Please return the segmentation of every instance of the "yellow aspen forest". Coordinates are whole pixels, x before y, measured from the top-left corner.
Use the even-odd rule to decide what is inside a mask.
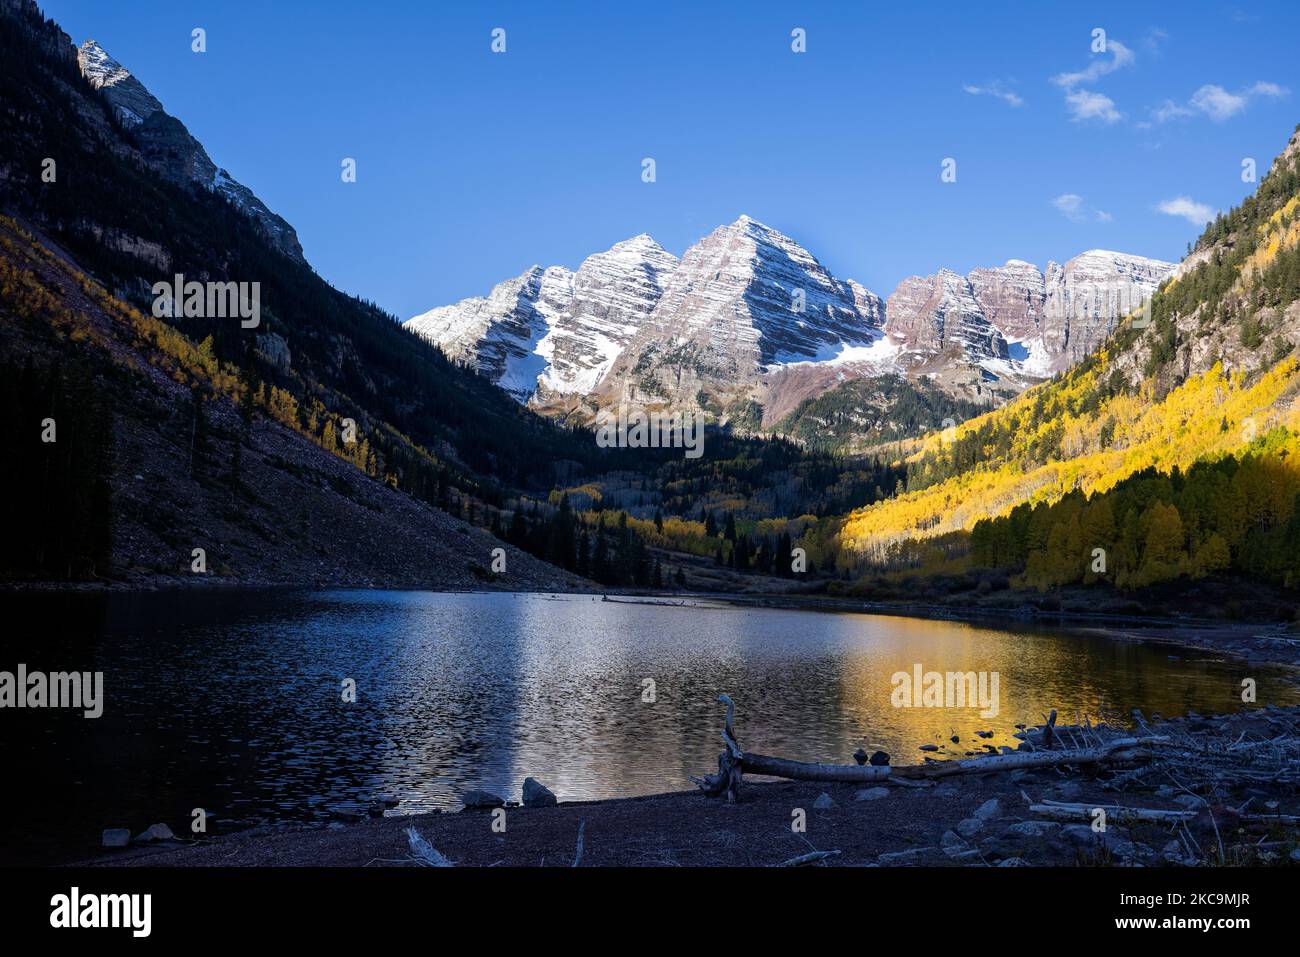
[[[1199,460],[1234,452],[1281,425],[1293,431],[1300,427],[1300,405],[1296,402],[1300,381],[1295,360],[1288,358],[1248,386],[1239,375],[1225,374],[1219,365],[1186,381],[1159,403],[1150,403],[1141,396],[1120,395],[1103,401],[1096,410],[1041,419],[1034,413],[1045,391],[1063,405],[1092,386],[1105,367],[1104,355],[1098,370],[1062,386],[1047,385],[1029,393],[1006,408],[962,424],[953,437],[932,436],[915,458],[924,476],[928,463],[944,463],[945,444],[979,434],[989,426],[1013,437],[1011,449],[976,468],[963,471],[929,487],[874,504],[847,517],[840,535],[845,560],[865,559],[885,562],[896,543],[973,528],[978,520],[1006,515],[1018,504],[1054,503],[1073,491],[1090,495],[1107,491],[1127,477],[1148,468],[1166,474],[1175,468],[1186,469]],[[1056,435],[1066,458],[1025,469],[1023,464],[1033,447]]]

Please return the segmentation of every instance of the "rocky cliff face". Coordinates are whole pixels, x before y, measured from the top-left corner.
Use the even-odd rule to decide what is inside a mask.
[[[1096,348],[1122,318],[1148,301],[1162,282],[1173,274],[1176,264],[1102,250],[1090,250],[1070,260],[1063,266],[1049,262],[1046,274],[1046,298],[1043,310],[1042,341],[1055,371],[1078,362]]]
[[[662,299],[664,284],[679,262],[645,233],[586,259],[572,276],[570,300],[538,345],[537,352],[547,363],[538,380],[534,404],[566,403],[569,398],[592,392]]]
[[[586,259],[575,273],[563,267],[532,267],[521,276],[497,285],[487,298],[475,297],[416,316],[404,325],[440,347],[449,357],[472,367],[522,402],[559,409],[569,406],[568,397],[589,393],[604,376],[660,300],[664,280],[678,261],[644,233]]]
[[[889,298],[886,307],[886,330],[920,359],[946,352],[970,362],[978,363],[990,359],[1005,359],[1009,356],[1005,337],[991,322],[976,299],[972,285],[967,278],[945,269],[930,277],[910,277],[904,280]]]
[[[787,236],[744,215],[733,223],[718,228],[686,251],[678,268],[672,273],[653,312],[601,384],[599,400],[604,406],[621,402],[638,405],[663,403],[689,408],[712,395],[724,402],[751,391],[768,369],[785,363],[833,358],[846,347],[871,345],[879,336],[880,300],[865,289],[836,280],[812,255]]]
[[[218,192],[257,224],[282,251],[300,261],[305,259],[294,228],[273,212],[250,190],[213,162],[202,145],[189,132],[182,122],[166,113],[161,104],[142,83],[92,39],[83,43],[76,53],[81,72],[91,86],[101,91],[149,164],[172,181]]]
[[[537,388],[537,378],[544,370],[544,361],[536,352],[536,347],[571,301],[573,273],[561,267],[546,269],[534,266],[519,276],[498,284],[487,297],[473,297],[450,306],[436,308],[405,322],[406,327],[439,346],[448,357],[473,368],[522,402],[526,402]]]
[[[1141,306],[1176,268],[1172,263],[1095,249],[1071,259],[1063,266],[1051,261],[1045,274],[1030,263],[1015,259],[1000,267],[974,269],[965,278],[944,270],[932,277],[911,277],[901,282],[887,305],[887,330],[911,349],[937,351],[952,343],[954,323],[961,330],[955,337],[967,356],[977,362],[1009,355],[998,343],[998,337],[1022,347],[1014,356],[1029,374],[1047,375],[1080,360],[1101,342],[1120,318]],[[1031,355],[1040,358],[1037,364],[1029,362]]]
[[[972,287],[972,295],[991,324],[1000,331],[1009,342],[1024,342],[1040,335],[1044,304],[1046,297],[1045,277],[1038,267],[1022,260],[1014,259],[999,267],[973,269],[966,277]]]

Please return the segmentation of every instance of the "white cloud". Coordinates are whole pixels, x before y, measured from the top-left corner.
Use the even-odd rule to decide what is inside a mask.
[[[1223,121],[1244,109],[1247,103],[1247,96],[1230,93],[1220,86],[1208,84],[1199,88],[1192,96],[1189,102],[1193,108],[1209,116],[1216,121]]]
[[[1195,111],[1188,107],[1178,104],[1171,100],[1166,100],[1163,105],[1151,112],[1155,123],[1163,123],[1173,119],[1188,117],[1194,115]]]
[[[1243,111],[1252,99],[1259,97],[1281,98],[1290,94],[1288,89],[1272,82],[1260,81],[1235,93],[1215,84],[1205,84],[1195,91],[1185,106],[1169,100],[1151,111],[1154,122],[1162,123],[1175,119],[1182,119],[1202,114],[1217,122],[1222,122]]]
[[[1122,116],[1111,99],[1103,94],[1085,90],[1077,90],[1065,94],[1067,108],[1074,122],[1097,119],[1109,125],[1117,122]]]
[[[1089,206],[1080,195],[1072,193],[1066,193],[1056,197],[1051,204],[1068,219],[1073,222],[1083,222],[1089,220],[1094,220],[1100,222],[1110,222],[1113,218],[1110,213]]]
[[[1109,59],[1103,55],[1094,59],[1083,71],[1061,73],[1051,78],[1051,82],[1065,89],[1065,99],[1067,110],[1075,122],[1095,119],[1107,124],[1113,124],[1123,116],[1108,96],[1093,91],[1077,88],[1084,83],[1090,83],[1133,63],[1135,58],[1131,50],[1118,40],[1107,39],[1105,52],[1111,54]]]
[[[1108,39],[1106,43],[1106,52],[1112,54],[1111,59],[1100,58],[1094,59],[1085,70],[1077,72],[1061,73],[1052,78],[1052,82],[1068,91],[1079,85],[1095,81],[1101,77],[1133,63],[1135,58],[1131,50],[1118,40]]]
[[[1195,226],[1202,227],[1214,217],[1215,211],[1208,205],[1196,202],[1187,196],[1179,196],[1171,200],[1167,200],[1158,204],[1157,211],[1167,215],[1183,217]]]
[[[1083,201],[1082,197],[1076,194],[1067,193],[1057,197],[1052,204],[1068,218],[1075,219],[1078,215],[1079,211],[1082,206]]]
[[[1019,95],[1002,87],[1001,81],[994,81],[984,86],[980,86],[969,84],[963,86],[964,91],[972,95],[990,95],[1002,100],[1013,108],[1023,106],[1024,100]]]
[[[1260,81],[1256,83],[1247,91],[1249,95],[1260,95],[1278,98],[1288,95],[1289,90],[1277,84],[1263,81]]]

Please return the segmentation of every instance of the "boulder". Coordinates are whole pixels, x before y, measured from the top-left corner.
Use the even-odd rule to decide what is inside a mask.
[[[1048,821],[1026,820],[1009,826],[1002,834],[1037,839],[1054,836],[1059,831],[1060,827],[1057,823]]]
[[[531,776],[524,780],[522,791],[522,802],[524,807],[531,808],[556,806],[558,802],[555,794]]]
[[[1078,797],[1082,790],[1080,785],[1074,781],[1064,781],[1054,786],[1051,790],[1054,800],[1066,802],[1071,801]]]
[[[106,848],[118,848],[128,846],[131,840],[131,833],[129,828],[108,828],[103,830],[102,835],[102,846]]]
[[[973,817],[983,822],[987,822],[995,819],[1000,815],[1001,811],[1000,802],[996,799],[990,799],[985,802],[974,812]]]
[[[832,798],[827,793],[823,792],[816,800],[813,805],[814,809],[819,810],[826,810],[834,808],[835,804]]]
[[[1074,847],[1082,851],[1096,855],[1105,852],[1118,861],[1128,861],[1140,856],[1139,845],[1135,845],[1133,841],[1112,827],[1100,832],[1094,831],[1090,825],[1080,823],[1065,825],[1060,832],[1061,836]]]
[[[502,807],[506,804],[504,799],[490,792],[483,790],[476,789],[465,792],[461,797],[461,801],[466,810],[486,809]]]
[[[988,838],[980,845],[988,858],[1024,857],[1032,853],[1035,860],[1053,854],[1062,849],[1062,844],[1058,837],[1059,825],[1053,822],[1030,820],[1012,824],[995,837]]]
[[[135,842],[140,843],[149,843],[162,840],[176,840],[175,835],[167,824],[163,823],[158,823],[151,826],[143,832],[135,837]]]
[[[984,827],[984,821],[977,817],[973,817],[962,820],[956,825],[956,830],[962,837],[971,837],[978,833]]]
[[[870,801],[882,799],[890,794],[889,789],[884,787],[874,787],[858,791],[855,795],[855,801]]]
[[[940,840],[940,847],[947,857],[953,858],[969,849],[969,847],[965,840],[953,830],[946,830]]]

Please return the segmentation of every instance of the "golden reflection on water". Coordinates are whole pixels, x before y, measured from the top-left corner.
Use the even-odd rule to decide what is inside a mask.
[[[921,762],[925,743],[941,746],[936,758],[1018,743],[1015,725],[1039,723],[1055,707],[1062,722],[1107,715],[1128,721],[1131,708],[1171,714],[1233,709],[1240,676],[1230,665],[1201,658],[1174,657],[1164,648],[1052,632],[884,616],[738,608],[704,602],[683,607],[577,597],[507,596],[437,596],[444,604],[410,606],[402,629],[428,635],[453,605],[462,628],[442,632],[440,642],[409,647],[411,656],[436,651],[441,662],[475,660],[476,666],[435,679],[428,693],[443,701],[437,732],[425,736],[421,756],[428,779],[448,784],[425,789],[424,800],[453,806],[461,786],[483,786],[516,799],[524,777],[535,776],[565,800],[652,793],[691,787],[689,777],[715,769],[723,712],[716,697],[725,692],[737,701],[737,732],[743,748],[797,759],[848,762],[858,747],[889,752],[895,764]],[[982,717],[980,707],[895,707],[891,700],[894,672],[911,672],[918,663],[925,671],[998,673],[997,715]],[[654,680],[654,702],[642,701],[644,679]],[[428,663],[408,660],[405,667],[428,673]],[[408,777],[406,766],[391,769],[395,779]]]

